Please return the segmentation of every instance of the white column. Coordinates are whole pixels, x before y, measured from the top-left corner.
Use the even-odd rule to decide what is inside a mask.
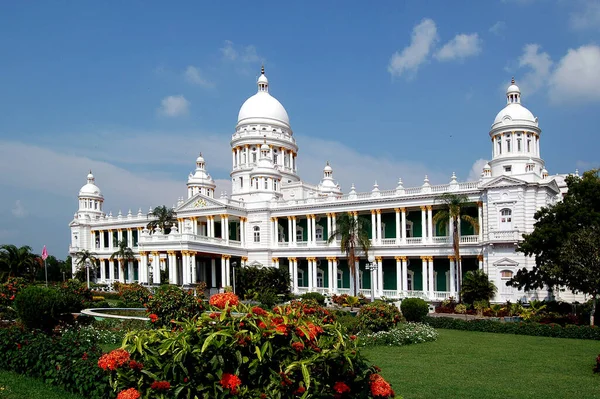
[[[152,266],[153,270],[153,283],[159,285],[160,283],[160,254],[159,252],[155,252],[152,254],[153,256]]]
[[[378,257],[376,258],[377,264],[377,294],[378,296],[382,296],[384,287],[383,286],[383,270],[382,257]]]
[[[317,278],[317,262],[316,258],[313,258],[313,282],[315,289],[318,285]]]
[[[336,215],[335,213],[331,213],[331,215],[332,231],[328,233],[331,235],[331,233],[337,229],[336,220]],[[334,245],[337,244],[337,238],[334,238],[332,242]],[[336,282],[337,280],[337,273],[336,275]]]
[[[231,286],[231,273],[230,260],[230,256],[227,256],[225,260],[225,270],[226,284],[227,286]]]
[[[220,237],[223,241],[225,238],[225,229],[226,231],[225,224],[225,219],[223,214],[221,214],[220,217],[221,233],[221,237]]]
[[[206,219],[206,235],[207,237],[211,237],[211,229],[210,220],[211,216],[207,216]]]
[[[450,262],[450,269],[449,274],[450,272],[450,296],[455,297],[456,297],[455,275],[456,272],[455,267],[455,261],[453,256],[449,256]]]
[[[110,251],[113,251],[114,247],[113,231],[112,230],[108,230],[109,234],[108,240],[109,238],[109,243],[108,247]]]
[[[190,252],[191,266],[191,279],[190,283],[194,285],[197,281],[196,260],[196,252]]]
[[[430,296],[432,298],[434,298],[434,292],[436,289],[436,282],[434,276],[434,268],[433,257],[428,257],[428,261],[429,279],[428,277],[430,288],[429,286]]]
[[[294,262],[293,258],[288,258],[288,269],[291,285],[291,289],[292,293],[296,292],[296,286],[297,280],[295,277],[294,270],[294,266],[293,262]]]
[[[175,257],[174,252],[170,251],[167,252],[167,257],[169,272],[169,282],[172,284],[176,284],[176,280],[175,275],[176,267],[174,266],[175,262],[174,257]]]
[[[226,281],[226,272],[225,259],[225,255],[222,255],[221,260],[221,288],[223,288],[227,286]]]
[[[118,243],[122,241],[123,239],[122,229],[117,229],[117,246],[118,244]]]
[[[377,241],[377,227],[376,212],[375,210],[371,210],[371,238],[372,244],[375,244]]]
[[[227,214],[225,215],[224,216],[224,232],[225,230],[224,239],[226,244],[230,243],[229,242],[229,234],[230,236],[229,229],[229,218]]]
[[[426,208],[425,206],[421,206],[421,225],[422,235],[421,242],[426,244],[427,240],[427,235],[426,216]]]
[[[296,230],[297,232],[296,216],[292,216],[292,244],[294,247],[297,243],[297,237]]]
[[[235,149],[232,149],[232,168],[235,169],[236,163]]]
[[[332,223],[331,214],[329,213],[327,213],[327,235],[323,237],[325,241],[328,241],[329,237],[331,234],[333,230],[332,229]]]
[[[114,264],[115,266],[115,260],[110,260],[109,258],[109,279],[112,281],[116,280],[115,279],[115,273],[114,268],[115,270]]]
[[[401,243],[401,235],[400,214],[400,210],[399,208],[395,208],[395,242],[397,246]]]
[[[271,238],[272,236],[272,244],[275,248],[277,245],[278,239],[277,225],[278,223],[277,218],[273,217],[272,219],[271,217],[272,224],[272,228],[271,226],[272,233]]]
[[[483,204],[480,200],[478,203],[478,241],[480,244],[483,240]]]
[[[424,295],[428,295],[428,258],[423,256],[422,258],[421,256],[422,264],[422,280],[423,284],[422,291],[426,294]]]
[[[311,231],[312,235],[312,241],[313,245],[316,245],[316,219],[315,215],[312,215],[312,227]]]
[[[133,283],[134,281],[134,274],[133,261],[128,261],[127,263],[128,277],[128,281],[129,283]]]
[[[404,292],[408,291],[408,266],[407,257],[401,257],[402,265],[402,288]],[[413,283],[413,290],[414,288],[414,281]]]
[[[182,274],[181,279],[182,285],[186,285],[189,284],[189,252],[187,251],[182,251]],[[180,280],[176,280],[176,284],[178,281]]]
[[[299,287],[298,280],[298,262],[297,258],[293,258],[293,270],[294,276],[293,280],[296,293],[298,290],[298,285]]]
[[[98,231],[100,243],[100,249],[104,249],[104,231],[100,230]]]
[[[241,246],[243,247],[245,246],[246,232],[246,219],[242,217],[241,219],[240,217],[240,236]]]
[[[396,289],[398,293],[399,294],[402,290],[403,279],[402,278],[403,274],[401,257],[397,256],[395,257],[396,263]]]
[[[377,241],[380,245],[381,244],[383,236],[382,231],[381,212],[381,209],[376,211],[377,215],[377,231],[376,229],[377,237]]]
[[[308,287],[309,291],[312,291],[314,287],[313,276],[313,271],[312,273],[313,267],[313,263],[312,259],[314,258],[307,258],[308,264]]]
[[[215,228],[215,217],[214,215],[210,217],[210,225],[211,237],[215,238],[216,233]]]
[[[312,231],[311,233],[312,227],[311,215],[307,215],[307,241],[308,241],[307,245],[310,246],[312,245],[311,241],[312,235]]]
[[[479,270],[483,270],[483,265],[484,267],[483,260],[483,255],[478,255],[477,260],[478,258],[478,264]]]
[[[402,244],[406,244],[406,233],[407,229],[406,218],[406,208],[401,208],[401,230]]]
[[[432,210],[432,206],[427,206],[427,210],[428,228],[428,240],[429,242],[433,242],[433,238],[434,234],[433,229]]]
[[[133,236],[132,231],[129,227],[127,230],[127,243],[128,247],[133,248]]]
[[[360,264],[359,260],[356,260],[355,263],[355,274],[354,278],[356,283],[358,293],[363,287],[360,283],[360,272],[359,267],[360,269]]]
[[[337,258],[332,258],[332,281],[333,293],[337,292],[338,288],[339,288],[337,283],[338,269],[338,262]]]
[[[216,270],[216,260],[215,258],[211,258],[211,286],[212,288],[216,288],[217,287]]]
[[[328,291],[333,294],[334,289],[333,280],[334,282],[333,275],[333,264],[332,259],[331,257],[327,257],[327,261],[328,265],[327,269],[328,279]],[[329,213],[328,215],[328,224],[330,224]]]
[[[147,257],[145,253],[141,252],[140,253],[140,257],[138,265],[138,277],[140,284],[144,284],[147,283]]]
[[[103,259],[99,259],[98,262],[100,266],[100,281],[104,282],[106,280],[105,265],[105,260]]]

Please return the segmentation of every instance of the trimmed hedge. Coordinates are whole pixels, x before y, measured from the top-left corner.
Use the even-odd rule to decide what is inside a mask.
[[[401,310],[402,314],[407,321],[412,322],[423,322],[424,318],[429,312],[429,305],[423,299],[417,298],[408,298],[401,301]]]
[[[426,317],[425,322],[435,328],[450,329],[470,331],[498,333],[549,337],[562,338],[581,339],[600,340],[600,328],[587,326],[570,325],[562,326],[558,324],[543,324],[531,322],[503,322],[481,319],[467,320],[445,317]]]

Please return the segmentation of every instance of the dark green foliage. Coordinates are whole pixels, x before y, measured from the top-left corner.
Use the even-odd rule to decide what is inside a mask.
[[[67,332],[60,336],[52,336],[36,331],[25,331],[19,328],[12,327],[0,329],[0,352],[2,356],[0,368],[28,376],[39,378],[46,383],[60,387],[67,391],[79,394],[87,398],[96,399],[113,397],[107,377],[97,365],[101,351],[93,340],[82,339],[79,332]]]
[[[155,326],[171,326],[171,320],[180,321],[198,316],[205,308],[203,291],[196,292],[196,297],[193,290],[184,291],[180,287],[171,285],[164,285],[159,287],[147,302],[146,309],[149,315],[156,315],[157,319],[153,322]]]
[[[304,293],[301,297],[303,301],[304,300],[311,299],[316,301],[320,306],[324,306],[325,304],[325,296],[317,292],[306,292],[308,293]]]
[[[34,329],[40,329],[48,331],[58,324],[61,305],[61,301],[57,291],[55,289],[30,286],[21,291],[17,296],[14,302],[14,307],[17,313],[18,318],[27,328]]]
[[[279,302],[279,298],[277,294],[273,291],[269,290],[265,290],[260,292],[256,295],[256,301],[257,299],[260,303],[261,307],[265,308],[266,309],[270,309],[274,306]]]
[[[256,295],[263,291],[271,291],[278,295],[283,295],[286,300],[290,295],[290,281],[289,274],[286,270],[268,267],[260,268],[252,266],[240,267],[236,269],[236,294],[243,299],[257,299]]]
[[[355,314],[351,313],[352,312],[338,310],[333,313],[334,318],[340,325],[346,333],[350,335],[352,334],[356,334],[360,331],[360,327],[358,319]]]
[[[402,314],[407,321],[412,322],[422,322],[424,318],[429,312],[429,305],[423,299],[417,298],[406,298],[401,303],[401,310]]]
[[[425,322],[435,328],[498,333],[551,337],[562,338],[583,339],[600,340],[600,329],[595,327],[572,325],[561,326],[557,324],[544,324],[529,322],[503,322],[481,319],[467,320],[445,317],[426,317]]]
[[[490,301],[494,296],[497,289],[493,282],[490,281],[487,275],[481,270],[473,270],[475,271],[470,271],[465,274],[461,288],[461,297],[463,302],[472,306],[477,301]]]
[[[161,227],[163,234],[169,234],[172,226],[176,223],[175,213],[173,208],[168,208],[164,206],[157,206],[148,214],[148,218],[153,217],[154,219],[147,224],[148,230],[149,228],[151,235],[156,227]]]
[[[133,304],[138,305],[132,307],[144,307],[144,305],[147,301],[150,295],[150,291],[145,287],[140,284],[136,283],[130,284],[119,283],[115,282],[112,287],[117,291],[124,302],[128,304]]]
[[[377,332],[382,331],[388,331],[397,325],[397,324],[401,319],[401,313],[395,305],[386,303],[381,301],[376,301],[372,303],[362,306],[357,317],[359,325],[363,331]]]
[[[43,266],[43,261],[35,254],[31,252],[32,248],[28,246],[24,246],[18,247],[11,244],[0,245],[0,278],[3,282],[8,277],[24,277],[31,281],[33,281],[39,268]]]

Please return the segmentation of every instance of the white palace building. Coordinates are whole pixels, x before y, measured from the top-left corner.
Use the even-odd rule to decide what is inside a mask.
[[[95,273],[96,282],[137,281],[143,284],[161,283],[159,269],[168,270],[169,282],[184,286],[203,281],[213,290],[233,285],[233,267],[252,265],[284,268],[289,271],[294,292],[349,293],[351,278],[345,254],[340,251],[339,242],[327,240],[336,225],[336,215],[346,212],[370,219],[372,224],[370,254],[375,256],[376,270],[372,273],[366,268],[368,261],[364,254],[357,260],[360,291],[369,296],[373,276],[376,295],[390,298],[419,297],[434,301],[456,296],[459,283],[452,247],[452,233],[443,226],[433,224],[433,217],[443,206],[439,199],[444,192],[465,194],[474,204],[467,212],[478,219],[479,229],[463,224],[460,228],[461,258],[463,273],[480,267],[498,287],[497,301],[547,297],[547,291],[523,293],[505,285],[519,268],[533,266],[535,260],[515,251],[522,234],[532,232],[535,211],[560,199],[565,191],[564,175],[549,176],[540,152],[541,130],[536,117],[522,105],[519,87],[513,81],[506,92],[506,104],[497,115],[489,132],[493,157],[483,169],[479,181],[458,182],[453,174],[448,184],[431,185],[426,177],[420,187],[404,187],[400,178],[396,189],[380,191],[376,183],[371,192],[356,192],[353,185],[346,194],[334,180],[332,166],[325,165],[320,183],[315,185],[302,181],[297,173],[298,146],[285,107],[269,93],[269,83],[263,71],[257,82],[258,91],[242,104],[231,140],[232,156],[232,194],[215,197],[215,186],[201,154],[196,160],[196,167],[187,180],[187,199],[180,198],[175,209],[178,224],[166,235],[159,228],[148,232],[147,225],[152,218],[143,212],[113,215],[104,213],[104,198],[91,172],[79,193],[79,208],[70,224],[71,238],[70,253],[77,264],[77,251],[88,250],[97,254],[100,264]],[[120,240],[125,240],[137,258],[123,267],[109,259]],[[570,300],[571,296],[561,293],[562,299]]]

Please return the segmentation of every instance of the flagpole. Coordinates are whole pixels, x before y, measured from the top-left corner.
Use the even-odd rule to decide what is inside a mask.
[[[44,259],[45,271],[46,288],[48,287],[48,283],[47,268],[47,261],[48,260]]]

